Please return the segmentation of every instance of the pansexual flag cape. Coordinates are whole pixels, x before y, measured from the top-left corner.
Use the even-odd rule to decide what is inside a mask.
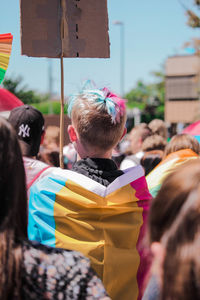
[[[147,270],[146,255],[141,241],[144,234],[147,213],[151,196],[148,190],[142,166],[138,166],[127,170],[107,187],[104,186],[83,175],[72,171],[55,168],[53,172],[33,185],[30,192],[29,209],[29,221],[28,232],[30,240],[36,240],[47,245],[80,251],[91,259],[92,266],[101,278],[108,293],[112,299],[127,300],[141,299],[142,282]]]
[[[183,149],[170,154],[159,164],[157,166],[151,173],[149,173],[147,177],[146,177],[149,190],[152,196],[155,197],[160,189],[162,183],[165,178],[169,173],[174,171],[178,165],[179,165],[188,161],[188,160],[198,158],[199,156],[194,152],[190,149]]]

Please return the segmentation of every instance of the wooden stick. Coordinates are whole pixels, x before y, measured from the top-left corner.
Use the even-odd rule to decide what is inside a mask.
[[[60,114],[60,153],[59,157],[60,167],[63,168],[64,168],[63,154],[64,140],[64,77],[63,58],[63,47],[64,35],[64,31],[65,5],[65,1],[63,0],[61,0],[61,8],[62,12],[61,25],[61,56],[60,60],[61,70],[61,104],[60,102],[61,107]]]
[[[64,168],[63,154],[64,140],[64,74],[63,61],[63,57],[62,55],[60,59],[61,65],[61,101],[60,106],[61,104],[60,117],[60,153],[59,157],[60,165],[61,168]]]

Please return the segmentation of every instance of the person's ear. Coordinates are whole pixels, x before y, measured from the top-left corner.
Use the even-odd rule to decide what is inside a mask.
[[[46,134],[45,130],[42,132],[40,144],[42,145],[44,142],[45,132]]]
[[[127,132],[127,128],[125,127],[122,135],[120,139],[120,142],[126,134]]]
[[[77,135],[75,129],[73,125],[69,125],[68,127],[68,131],[69,137],[71,142],[76,142],[77,140]]]

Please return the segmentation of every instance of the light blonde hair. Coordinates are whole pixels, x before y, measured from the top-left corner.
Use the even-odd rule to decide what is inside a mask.
[[[94,90],[84,91],[80,94],[73,98],[69,114],[76,129],[79,135],[80,141],[84,146],[105,151],[112,149],[119,141],[123,134],[126,118],[126,112],[125,105],[122,99],[117,96],[104,88],[103,90]]]
[[[165,139],[167,139],[167,130],[166,125],[164,121],[159,119],[155,119],[151,121],[148,125],[150,129],[151,129],[153,134],[157,134],[161,136]]]
[[[156,134],[150,136],[145,139],[142,145],[142,150],[145,151],[160,150],[164,151],[165,148],[167,143],[165,139],[161,136]]]
[[[200,153],[200,147],[199,143],[196,138],[191,135],[187,134],[180,134],[173,136],[169,143],[167,145],[165,149],[164,155],[163,159],[164,158],[171,153],[184,149],[190,149],[199,155]]]

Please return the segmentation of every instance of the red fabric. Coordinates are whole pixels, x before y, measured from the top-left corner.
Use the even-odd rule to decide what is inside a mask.
[[[185,133],[198,136],[199,134],[200,136],[200,121],[196,121],[198,122],[193,123],[186,127],[183,131],[183,133]]]
[[[0,111],[9,111],[16,107],[23,105],[25,104],[13,94],[7,90],[2,88],[0,88]]]

